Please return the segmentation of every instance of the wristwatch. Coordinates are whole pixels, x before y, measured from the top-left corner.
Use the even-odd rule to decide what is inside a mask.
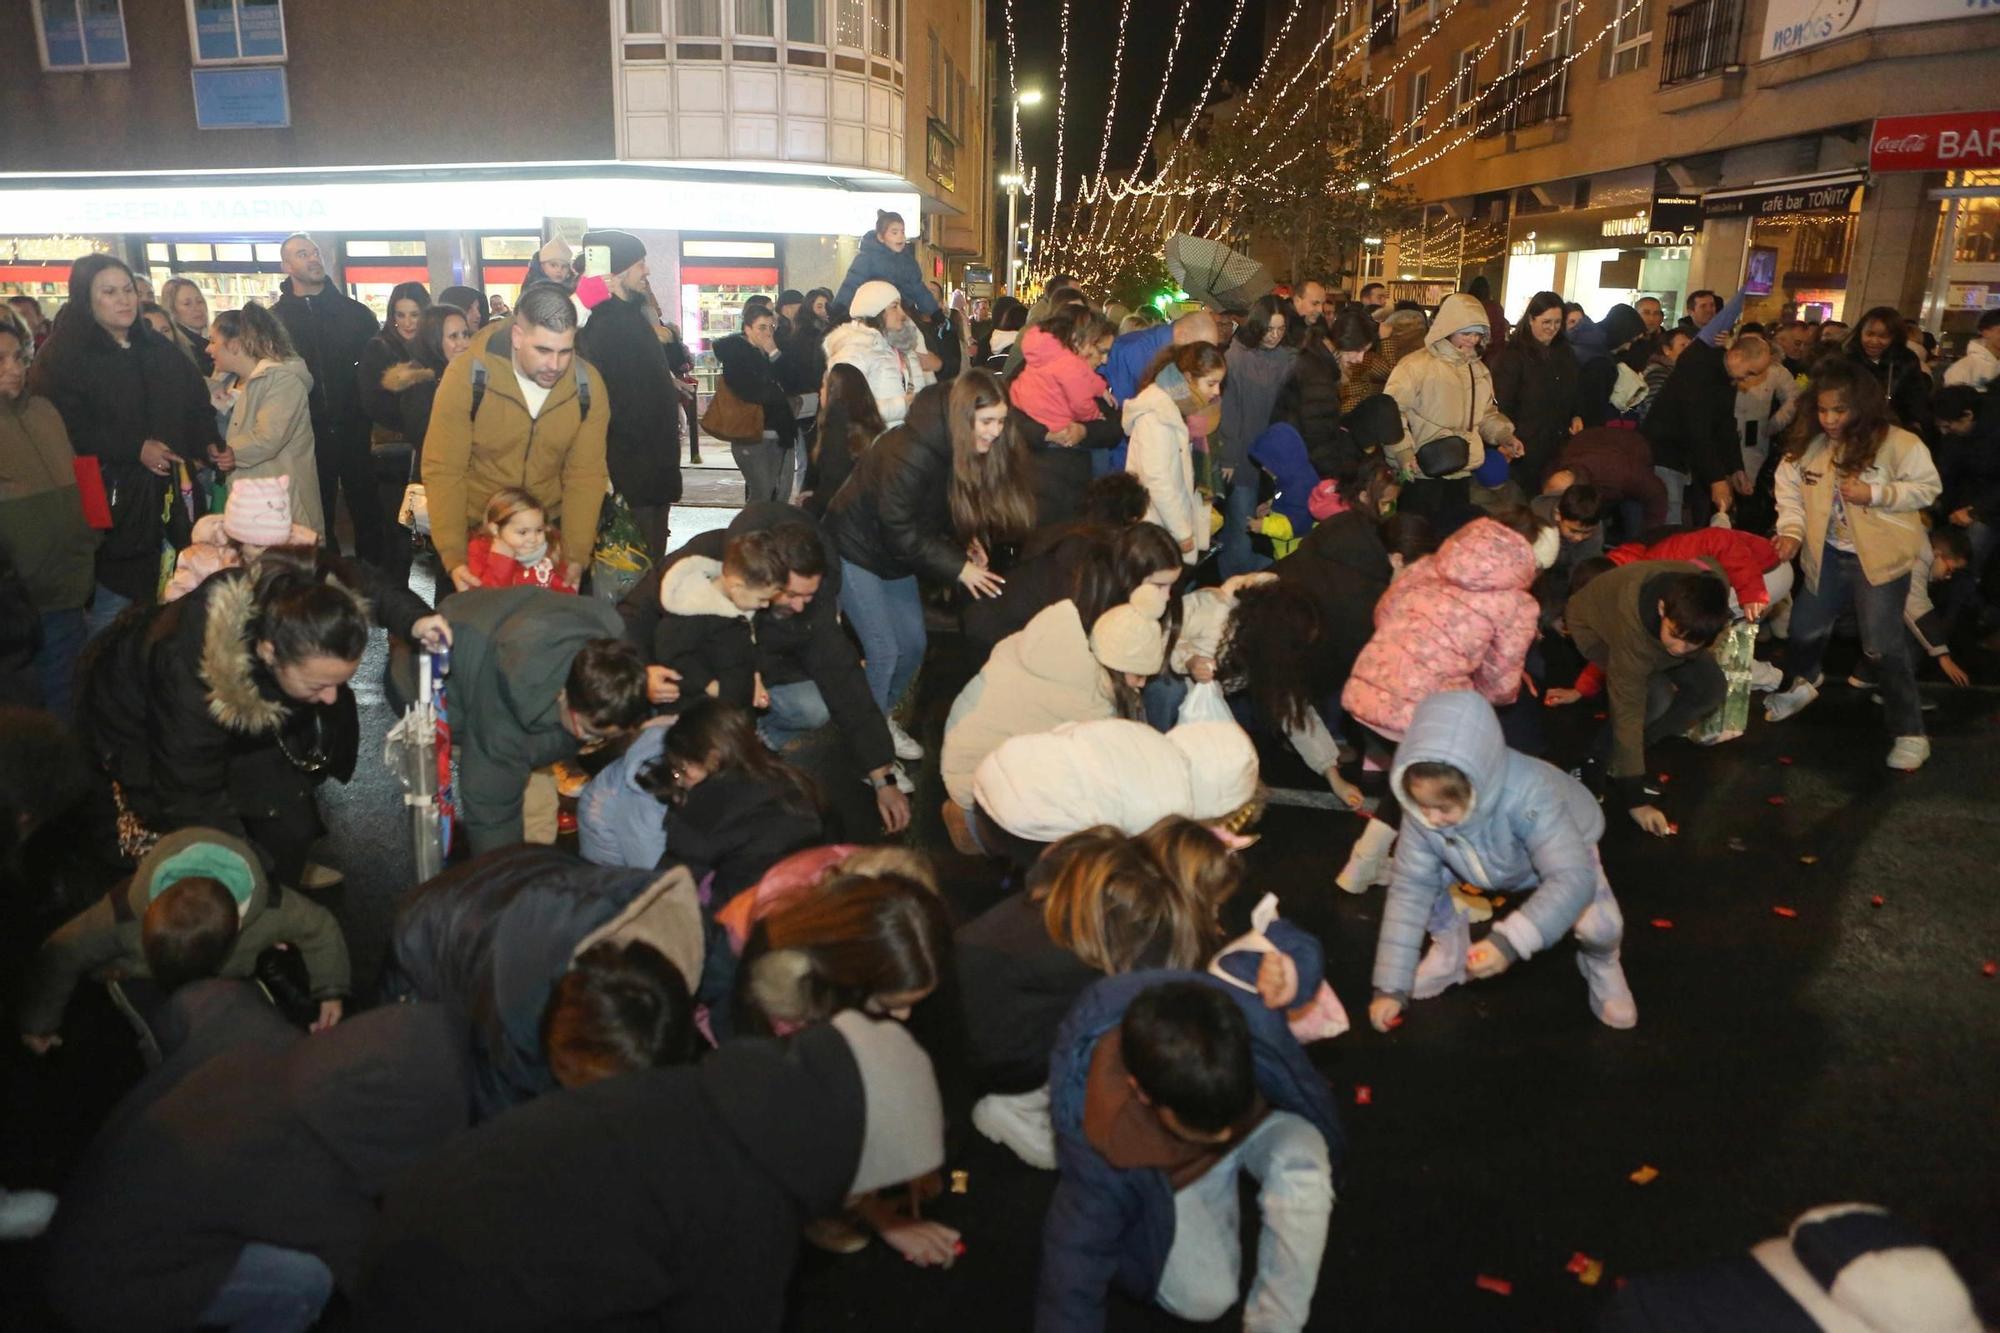
[[[879,791],[894,784],[893,774],[881,776],[871,774],[867,776],[867,780],[872,789]]]

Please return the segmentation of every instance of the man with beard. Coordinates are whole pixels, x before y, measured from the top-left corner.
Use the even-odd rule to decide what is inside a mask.
[[[580,351],[602,377],[610,401],[606,454],[613,488],[627,504],[646,539],[649,557],[657,564],[668,546],[670,506],[681,499],[683,483],[680,468],[680,400],[665,348],[646,313],[649,275],[645,245],[626,231],[591,231],[582,239],[586,256],[598,246],[609,250],[609,270],[603,277],[610,298],[595,306],[581,336]]]

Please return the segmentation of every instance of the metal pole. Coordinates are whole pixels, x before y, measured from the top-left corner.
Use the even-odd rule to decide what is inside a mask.
[[[1007,294],[1018,299],[1017,280],[1018,246],[1017,223],[1017,207],[1020,171],[1020,160],[1018,136],[1019,104],[1010,97],[1010,182],[1008,188],[1007,230],[1005,239],[1007,262]]]

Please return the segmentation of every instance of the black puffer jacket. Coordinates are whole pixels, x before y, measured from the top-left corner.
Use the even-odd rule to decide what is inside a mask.
[[[363,347],[356,369],[357,388],[362,409],[374,425],[398,435],[404,434],[404,421],[397,391],[384,381],[385,373],[392,367],[413,361],[406,345],[392,330],[386,328]]]
[[[955,582],[966,561],[965,545],[954,537],[948,496],[952,467],[952,449],[946,414],[949,386],[932,384],[916,394],[904,423],[881,436],[858,460],[848,480],[829,505],[828,524],[840,556],[885,580],[916,576],[944,585]]]
[[[1920,436],[1928,443],[1936,439],[1932,405],[1933,387],[1932,380],[1908,345],[1901,342],[1890,344],[1880,361],[1870,361],[1863,352],[1858,331],[1843,344],[1843,354],[1872,373],[1883,388],[1896,423]]]
[[[1041,905],[1024,892],[1014,893],[956,931],[955,950],[966,1013],[979,1016],[966,1027],[967,1061],[976,1092],[1016,1095],[1044,1086],[1049,1076],[1049,1061],[1058,1028],[1080,995],[1103,976],[1050,937]]]
[[[977,671],[1001,640],[1022,630],[1041,610],[1075,595],[1077,573],[1097,552],[1107,547],[1115,534],[1111,529],[1076,521],[1052,527],[1039,527],[1027,540],[1016,563],[1008,571],[1000,597],[971,600],[964,608],[962,619],[971,658],[967,668]]]
[[[721,366],[723,381],[736,396],[763,409],[764,429],[775,434],[783,445],[791,443],[796,435],[796,420],[789,397],[779,375],[783,353],[776,361],[741,334],[724,337],[715,344],[714,352]]]
[[[1047,427],[1024,412],[1010,408],[1009,423],[1027,446],[1033,471],[1031,479],[1036,501],[1036,526],[1042,528],[1069,523],[1082,516],[1086,494],[1093,477],[1093,450],[1112,450],[1125,442],[1119,418],[1109,414],[1084,424],[1086,434],[1079,444],[1067,447],[1049,443]]]
[[[1595,326],[1593,344],[1587,348],[1581,344],[1573,346],[1580,368],[1578,387],[1578,410],[1586,428],[1597,428],[1618,414],[1608,400],[1617,383],[1619,359],[1617,349],[1645,333],[1644,321],[1630,305],[1620,303],[1612,306]]]
[[[1492,364],[1495,398],[1501,410],[1515,423],[1516,433],[1527,449],[1512,469],[1516,479],[1533,494],[1547,465],[1568,435],[1571,421],[1582,416],[1581,369],[1567,340],[1559,335],[1553,344],[1543,347],[1530,336],[1516,332]]]
[[[193,521],[176,498],[172,522],[162,520],[171,481],[147,470],[139,461],[144,442],[158,439],[191,465],[205,464],[207,447],[219,440],[216,415],[199,374],[179,349],[141,322],[133,325],[126,348],[94,324],[70,354],[37,367],[34,392],[47,397],[57,407],[75,453],[98,458],[114,523],[97,551],[96,581],[133,601],[150,605],[157,591],[163,539],[184,545]]]
[[[329,279],[319,293],[307,298],[297,294],[288,278],[272,311],[285,326],[295,350],[306,363],[313,382],[309,399],[314,430],[322,438],[335,424],[346,425],[366,417],[357,368],[367,346],[381,328],[369,308],[343,294]]]
[[[1641,425],[1657,466],[1689,474],[1704,488],[1726,478],[1742,466],[1735,414],[1736,390],[1726,371],[1725,352],[1697,339],[1686,346]]]
[[[1298,430],[1316,467],[1320,458],[1333,456],[1334,440],[1342,415],[1340,403],[1341,372],[1338,357],[1315,332],[1308,334],[1294,363],[1292,374],[1281,390],[1275,420],[1287,421]],[[1334,475],[1323,470],[1321,476]]]
[[[692,993],[699,987],[705,959],[704,932],[694,881],[686,872],[597,867],[557,849],[522,844],[481,855],[410,890],[398,908],[382,990],[392,999],[440,1001],[464,1013],[470,1021],[471,1086],[474,1105],[482,1119],[556,1087],[541,1047],[540,1024],[550,991],[580,952],[600,942],[638,940],[652,945],[679,968]]]
[[[718,903],[757,883],[771,866],[790,853],[823,841],[823,824],[817,811],[807,809],[789,783],[765,780],[726,769],[695,786],[681,805],[667,807],[667,864],[684,864],[698,880],[714,874],[710,894]]]
[[[1322,632],[1312,651],[1311,675],[1314,694],[1323,698],[1339,694],[1356,660],[1374,632],[1374,607],[1391,580],[1392,570],[1375,521],[1361,511],[1349,510],[1315,526],[1295,551],[1272,566],[1279,580],[1306,590],[1319,610]]]
[[[819,394],[827,368],[823,344],[827,331],[825,324],[810,316],[802,316],[782,341],[778,369],[780,383],[788,394]]]
[[[677,503],[683,492],[680,458],[681,403],[666,350],[641,306],[615,296],[596,305],[579,338],[579,350],[601,377],[610,408],[606,440],[606,456],[612,484],[629,505],[648,506]]]

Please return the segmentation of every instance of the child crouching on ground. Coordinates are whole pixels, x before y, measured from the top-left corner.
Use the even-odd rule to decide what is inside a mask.
[[[242,479],[230,486],[224,513],[206,515],[194,523],[189,544],[179,552],[174,572],[162,597],[166,601],[178,600],[217,572],[250,563],[271,546],[317,546],[318,533],[292,522],[288,476]]]
[[[1484,980],[1547,947],[1564,931],[1573,928],[1579,943],[1578,965],[1588,984],[1592,1012],[1608,1026],[1627,1029],[1636,1025],[1636,1006],[1619,961],[1622,921],[1595,846],[1604,830],[1603,813],[1584,785],[1548,763],[1508,750],[1490,703],[1471,692],[1434,694],[1420,703],[1396,756],[1391,786],[1406,813],[1376,952],[1370,1020],[1377,1031],[1388,1031],[1412,999],[1427,999],[1470,977]],[[1491,893],[1529,894],[1520,908],[1496,923],[1487,938],[1472,946],[1467,919],[1456,910],[1449,887],[1459,880]],[[1433,942],[1420,964],[1417,951],[1426,932]]]
[[[1041,1333],[1103,1328],[1110,1287],[1195,1322],[1216,1319],[1244,1300],[1241,1327],[1261,1333],[1289,1333],[1307,1326],[1334,1200],[1334,1172],[1345,1146],[1326,1082],[1309,1063],[1278,1011],[1213,977],[1179,972],[1143,972],[1104,979],[1083,995],[1057,1037],[1050,1087],[1062,1177],[1046,1219],[1035,1328]],[[1262,1226],[1256,1272],[1245,1301],[1240,1284],[1239,1170],[1256,1177]]]
[[[550,528],[542,504],[525,490],[509,487],[496,491],[488,502],[483,529],[471,537],[467,547],[467,562],[482,588],[499,588],[532,585],[572,594],[579,590],[566,579],[560,531]]]

